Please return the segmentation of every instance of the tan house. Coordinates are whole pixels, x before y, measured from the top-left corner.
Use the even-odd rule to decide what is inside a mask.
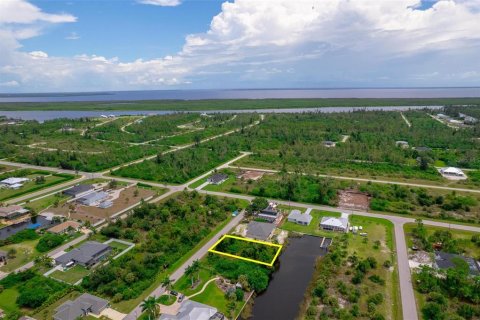
[[[75,221],[66,221],[62,223],[61,223],[50,228],[47,231],[51,233],[58,234],[70,233],[78,231],[81,227],[81,224]]]

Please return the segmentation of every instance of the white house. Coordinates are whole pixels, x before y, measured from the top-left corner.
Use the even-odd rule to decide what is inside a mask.
[[[457,180],[467,179],[467,177],[463,171],[461,169],[453,167],[449,167],[447,168],[443,168],[438,171],[443,175],[441,176],[443,176],[448,179]]]
[[[347,232],[349,223],[348,222],[348,218],[342,217],[338,218],[334,217],[323,217],[320,223],[320,227],[324,230],[338,231],[343,232]]]
[[[25,178],[21,178],[11,177],[0,181],[0,185],[7,188],[13,189],[17,189],[23,186],[24,183],[30,180],[31,179]]]

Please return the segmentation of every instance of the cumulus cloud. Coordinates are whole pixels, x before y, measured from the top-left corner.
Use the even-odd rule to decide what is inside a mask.
[[[180,52],[150,60],[122,61],[118,58],[79,54],[73,57],[52,57],[42,51],[26,53],[21,51],[19,43],[21,36],[18,28],[6,28],[0,16],[0,48],[7,54],[0,56],[0,76],[18,81],[20,91],[152,89],[169,87],[252,87],[395,86],[443,86],[480,85],[480,0],[440,0],[423,10],[420,0],[367,1],[361,0],[333,0],[329,1],[309,0],[237,0],[223,3],[219,14],[212,18],[209,29],[204,33],[188,35]],[[74,17],[64,14],[51,14],[29,8],[37,16],[9,18],[23,23],[22,32],[24,37],[34,36],[39,18],[52,23],[75,21]],[[178,2],[173,0],[146,0],[141,2],[171,3]],[[25,1],[13,1],[25,5]]]
[[[80,39],[80,37],[76,32],[72,32],[64,38],[67,40],[76,40]]]
[[[179,0],[138,0],[139,3],[143,4],[161,6],[167,6],[171,7],[173,6],[177,6],[181,4],[181,1]]]

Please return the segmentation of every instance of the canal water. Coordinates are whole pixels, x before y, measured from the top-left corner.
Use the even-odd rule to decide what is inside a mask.
[[[175,113],[179,111],[155,110],[125,110],[120,111],[116,110],[100,111],[82,111],[78,110],[58,111],[0,111],[0,116],[6,116],[7,118],[27,120],[36,120],[40,122],[56,119],[63,118],[73,119],[99,117],[103,115],[113,115],[117,116],[126,115],[162,115]],[[193,111],[200,113],[275,113],[292,113],[315,112],[327,113],[344,112],[349,112],[361,110],[374,111],[404,111],[428,108],[429,109],[440,109],[444,106],[384,106],[380,107],[335,107],[313,108],[301,108],[261,109],[235,110],[219,110]]]
[[[299,238],[289,238],[289,244],[279,258],[279,263],[266,291],[258,296],[255,300],[251,318],[248,320],[293,320],[297,315],[305,293],[313,275],[316,260],[319,256],[323,256],[326,252],[320,248],[322,238],[311,236],[304,236]]]

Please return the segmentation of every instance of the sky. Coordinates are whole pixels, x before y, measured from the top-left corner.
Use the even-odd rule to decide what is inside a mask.
[[[122,90],[262,88],[423,87],[443,87],[480,86],[480,0],[375,0],[235,0],[227,2],[215,0],[0,0],[0,92],[68,92]]]

